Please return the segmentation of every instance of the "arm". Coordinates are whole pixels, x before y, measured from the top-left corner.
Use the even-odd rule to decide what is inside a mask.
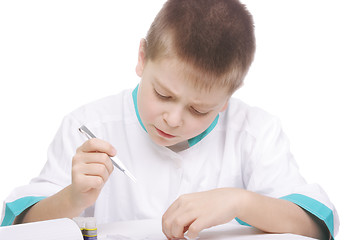
[[[255,193],[249,191],[241,190],[238,195],[243,203],[238,205],[238,210],[237,214],[238,218],[242,219],[251,225],[265,232],[274,233],[291,233],[310,237],[318,239],[329,239],[329,234],[325,225],[323,222],[319,221],[309,213],[290,201],[268,197]],[[243,194],[243,196],[239,196]]]
[[[15,219],[14,224],[17,224],[31,222],[46,220],[58,218],[62,218],[66,217],[71,218],[78,216],[83,210],[82,208],[79,208],[73,205],[70,200],[71,192],[71,184],[69,186],[55,194],[38,202],[24,211]]]
[[[326,235],[326,230],[325,226],[318,223],[305,210],[290,202],[285,200],[272,198],[241,189],[233,188],[222,188],[204,192],[183,195],[172,204],[163,216],[163,233],[170,239],[175,238],[184,237],[184,232],[188,230],[188,237],[192,238],[196,237],[201,230],[228,222],[237,217],[245,221],[255,227],[265,232],[274,233],[290,233],[307,236],[320,239],[324,239]]]
[[[113,166],[109,157],[107,156],[114,156],[116,153],[115,149],[108,143],[99,139],[92,139],[87,141],[77,149],[77,151],[73,158],[72,165],[72,183],[61,191],[47,198],[40,201],[26,210],[15,219],[15,223],[21,223],[45,220],[65,217],[72,218],[77,216],[84,210],[95,202],[109,176],[113,170]]]

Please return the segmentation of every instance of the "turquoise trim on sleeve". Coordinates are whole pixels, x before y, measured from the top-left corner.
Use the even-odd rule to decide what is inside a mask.
[[[314,199],[301,194],[291,194],[280,198],[282,199],[290,201],[296,204],[312,214],[321,220],[325,222],[326,225],[330,232],[332,239],[334,239],[334,222],[333,211],[322,203]]]
[[[240,224],[246,226],[248,226],[252,227],[252,226],[245,222],[236,217],[235,220]]]
[[[189,145],[190,147],[194,145],[200,141],[206,136],[213,130],[217,123],[219,118],[219,113],[211,124],[205,131],[198,135],[188,140]],[[132,96],[134,105],[137,118],[139,122],[143,129],[147,132],[144,126],[139,114],[137,100],[137,96],[139,84],[138,84],[134,90],[133,89]]]
[[[334,222],[333,211],[322,203],[314,199],[301,194],[292,194],[285,196],[280,198],[280,199],[287,200],[296,204],[312,214],[324,222],[329,230],[329,231],[331,235],[331,239],[334,239]],[[235,219],[239,224],[247,226],[252,226],[236,217]]]
[[[5,209],[5,215],[3,220],[1,226],[7,226],[12,224],[15,219],[15,217],[22,213],[24,210],[38,202],[47,197],[43,197],[27,196],[29,197],[24,197],[16,200],[12,202],[7,203]]]

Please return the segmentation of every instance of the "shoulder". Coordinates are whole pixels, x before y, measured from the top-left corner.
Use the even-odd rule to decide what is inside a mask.
[[[76,109],[67,115],[67,117],[73,118],[82,123],[101,122],[115,121],[120,120],[126,118],[126,114],[130,112],[129,109],[131,101],[131,89],[127,89],[120,92],[120,93],[102,98],[89,103],[82,106]]]
[[[226,111],[222,113],[222,128],[226,128],[228,132],[229,131],[240,132],[244,132],[254,137],[259,137],[262,135],[266,134],[267,131],[272,130],[278,129],[280,127],[280,123],[279,119],[275,116],[264,110],[258,107],[252,106],[249,105],[239,99],[231,98],[229,102],[229,105]]]

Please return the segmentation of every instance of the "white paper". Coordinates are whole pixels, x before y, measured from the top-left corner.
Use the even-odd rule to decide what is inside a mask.
[[[33,240],[33,239],[40,240],[64,240],[62,239],[71,240],[83,240],[82,234],[79,228],[75,222],[70,219],[67,218],[57,219],[52,220],[29,223],[0,227],[0,240],[6,239]]]
[[[100,232],[98,236],[98,240],[167,240],[161,229],[161,220],[137,220],[139,221],[120,222],[108,224],[99,227]],[[219,239],[224,240],[237,240],[241,239],[252,240],[276,240],[284,239],[289,240],[306,240],[311,238],[290,234],[267,234],[255,228],[240,225],[235,220],[226,224],[217,226],[201,231],[197,239],[211,239],[215,240]]]

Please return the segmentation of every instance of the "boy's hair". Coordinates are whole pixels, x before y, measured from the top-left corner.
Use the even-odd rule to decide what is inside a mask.
[[[155,61],[167,57],[174,56],[187,66],[191,66],[193,70],[191,74],[195,73],[195,85],[209,89],[215,86],[223,86],[228,88],[230,94],[240,87],[245,76],[253,60],[255,49],[255,45],[254,26],[252,17],[244,5],[237,0],[168,0],[158,14],[152,24],[147,34],[146,41],[145,58]]]

